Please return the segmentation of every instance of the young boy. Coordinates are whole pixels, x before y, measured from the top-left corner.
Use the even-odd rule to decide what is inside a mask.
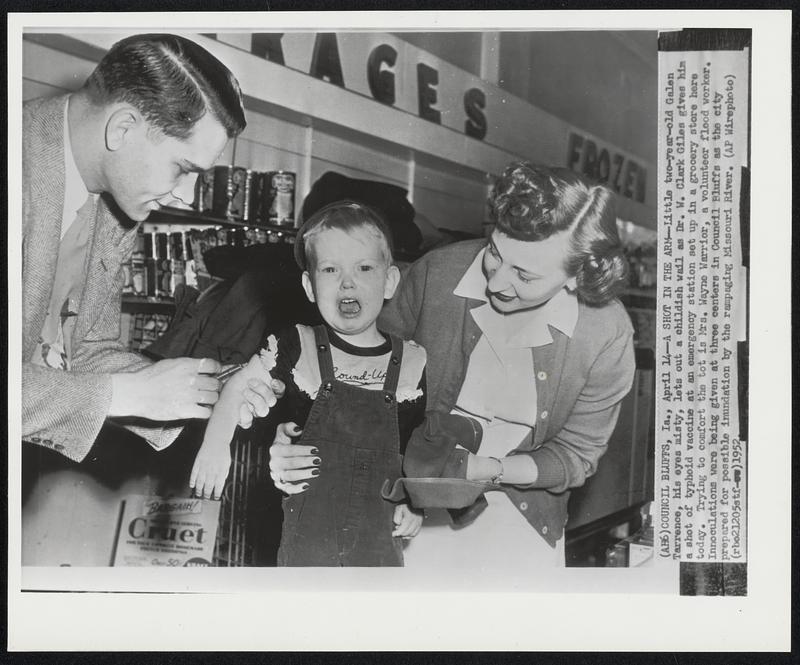
[[[252,375],[269,381],[265,371],[286,384],[286,391],[278,406],[282,420],[295,422],[304,431],[299,443],[315,446],[319,468],[307,491],[284,498],[284,523],[277,564],[287,566],[399,566],[403,563],[401,538],[417,535],[423,516],[404,503],[395,505],[381,498],[381,485],[402,476],[402,454],[412,431],[423,422],[425,414],[424,375],[426,357],[422,346],[380,333],[375,322],[386,299],[392,298],[401,276],[393,263],[388,228],[378,212],[366,205],[344,200],[316,211],[299,232],[294,253],[303,271],[302,284],[309,299],[317,304],[326,325],[313,328],[299,325],[268,341],[265,348],[228,381],[215,408],[193,467],[190,484],[198,494],[219,497],[230,467],[229,445],[237,423],[242,389]]]

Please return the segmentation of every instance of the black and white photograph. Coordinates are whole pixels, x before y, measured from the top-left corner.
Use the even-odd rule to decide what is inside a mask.
[[[788,352],[789,180],[765,172],[763,135],[789,162],[788,12],[580,12],[562,12],[355,12],[98,15],[9,14],[9,649],[233,649],[245,625],[259,626],[249,650],[789,649],[788,615],[776,614],[789,590],[789,370],[768,371],[769,353]],[[68,627],[87,612],[107,626],[118,626],[91,640]],[[481,631],[455,631],[470,603],[488,613]],[[719,598],[711,632],[685,619],[702,615],[703,596]],[[576,644],[569,623],[585,616],[601,628]],[[766,215],[776,235],[767,251],[756,221]],[[310,644],[296,615],[323,621]],[[760,470],[766,439],[777,473]],[[52,612],[61,618],[42,638],[41,621]],[[146,646],[132,633],[162,627]],[[683,634],[662,628],[682,618]],[[775,120],[763,122],[765,99]],[[761,494],[767,474],[772,500]]]

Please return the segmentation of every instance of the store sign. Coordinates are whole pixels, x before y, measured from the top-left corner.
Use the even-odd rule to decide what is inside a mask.
[[[349,92],[455,131],[513,155],[532,156],[542,163],[564,164],[574,171],[606,184],[629,202],[645,204],[655,196],[655,183],[646,181],[649,164],[608,143],[601,141],[558,117],[391,34],[365,31],[361,32],[334,32],[216,33],[212,38],[275,64],[331,84]],[[297,85],[280,93],[283,103],[313,116],[325,117],[330,101],[318,87]],[[408,132],[401,114],[392,128],[370,126],[372,104],[355,104],[348,126],[402,143]],[[260,71],[255,88],[251,93],[269,101],[275,96],[270,87],[270,78]],[[425,146],[435,153],[437,146]]]
[[[487,133],[486,99],[483,81],[400,40],[385,34],[363,33],[254,33],[250,35],[250,52],[278,64],[300,71],[351,91],[368,95],[377,101],[415,114],[429,121],[456,129],[473,138],[483,140]],[[217,35],[221,41],[229,41],[229,35]]]
[[[641,164],[610,146],[605,145],[575,132],[571,132],[568,141],[567,166],[572,170],[607,185],[620,195],[639,202],[645,203],[646,169]]]

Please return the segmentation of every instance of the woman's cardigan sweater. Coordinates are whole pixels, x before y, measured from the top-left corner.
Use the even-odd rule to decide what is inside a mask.
[[[530,454],[540,471],[535,482],[526,486],[503,486],[509,497],[534,528],[552,545],[561,538],[567,517],[568,488],[582,485],[595,470],[615,426],[621,401],[631,388],[635,366],[630,319],[619,301],[598,308],[580,302],[578,320],[571,337],[550,326],[553,342],[533,349],[531,370],[537,381],[537,420],[532,437],[527,437],[511,454]],[[455,406],[466,373],[469,357],[482,333],[469,312],[484,302],[453,295],[461,278],[486,243],[482,239],[458,243],[428,253],[404,271],[401,283],[393,299],[385,306],[378,323],[381,329],[418,342],[427,349],[428,410],[445,414]],[[406,470],[409,475],[437,475],[465,477],[467,452],[442,449],[442,437],[432,436],[424,424],[415,433],[406,452]],[[427,446],[438,444],[440,448],[433,455]],[[486,505],[482,501],[467,520]]]

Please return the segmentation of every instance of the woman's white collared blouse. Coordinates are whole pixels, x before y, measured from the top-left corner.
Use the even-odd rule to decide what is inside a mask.
[[[578,316],[578,304],[576,295],[564,289],[540,307],[506,314],[497,312],[492,306],[486,294],[486,281],[482,266],[483,250],[475,258],[454,291],[456,296],[483,301],[483,305],[473,308],[470,313],[482,334],[470,356],[465,378],[457,402],[457,408],[490,421],[496,418],[510,422],[534,427],[537,419],[537,381],[547,380],[546,373],[536,371],[531,350],[535,347],[553,343],[550,325],[571,338]]]

